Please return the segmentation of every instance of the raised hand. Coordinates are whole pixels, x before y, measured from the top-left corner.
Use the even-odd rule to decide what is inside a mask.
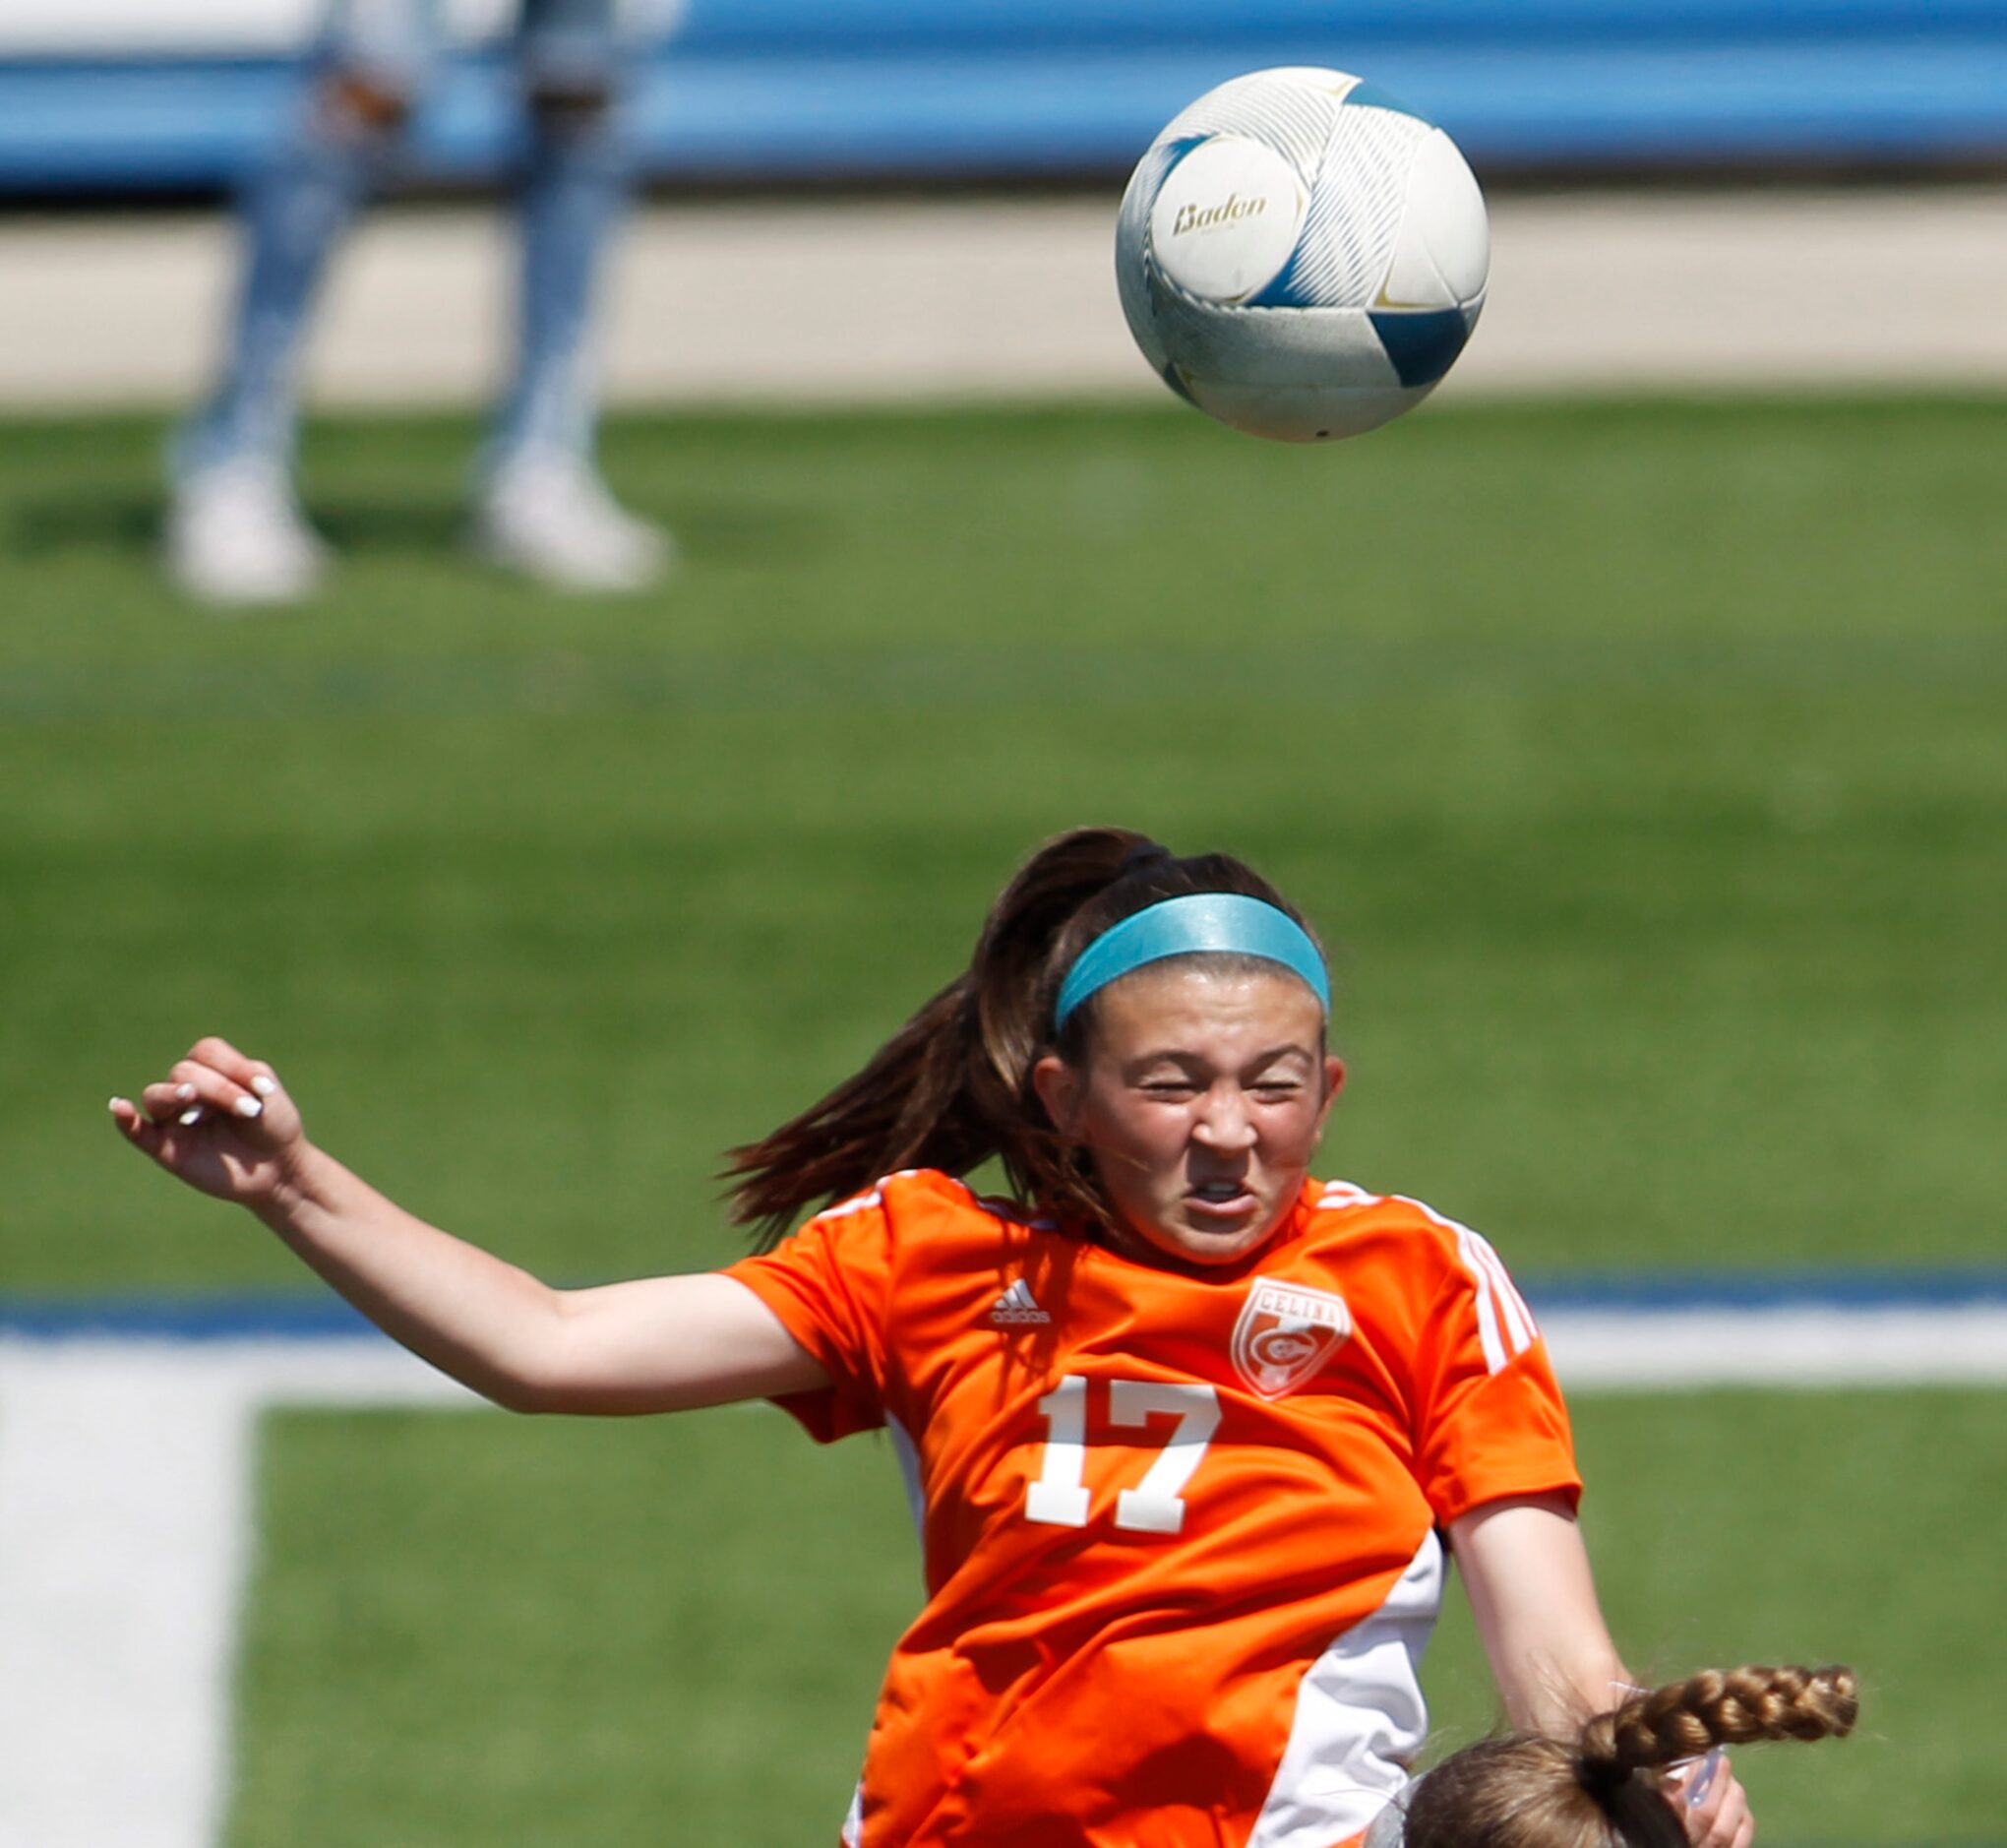
[[[221,1038],[211,1036],[198,1041],[164,1079],[146,1085],[137,1103],[116,1095],[110,1101],[111,1116],[126,1140],[187,1185],[212,1196],[255,1207],[272,1201],[291,1177],[306,1144],[300,1115],[268,1064],[249,1058]]]

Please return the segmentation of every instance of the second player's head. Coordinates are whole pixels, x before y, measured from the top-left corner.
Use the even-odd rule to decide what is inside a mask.
[[[1856,1678],[1848,1668],[1744,1667],[1707,1672],[1636,1695],[1588,1721],[1572,1741],[1522,1733],[1487,1740],[1453,1755],[1418,1781],[1406,1803],[1404,1848],[1685,1848],[1688,1839],[1664,1787],[1664,1769],[1721,1746],[1758,1741],[1841,1737],[1853,1729],[1857,1713]]]

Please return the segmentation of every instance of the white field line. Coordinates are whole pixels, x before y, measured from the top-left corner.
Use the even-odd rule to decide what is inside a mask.
[[[212,1848],[222,1832],[230,1790],[230,1687],[240,1603],[252,1545],[250,1483],[257,1415],[274,1406],[471,1406],[480,1402],[387,1342],[367,1338],[177,1341],[0,1337],[0,1848]],[[1543,1320],[1561,1379],[1576,1392],[1749,1386],[1810,1387],[2007,1385],[2007,1305],[1940,1309],[1782,1309],[1701,1313],[1555,1312]]]
[[[1776,1308],[1666,1312],[1558,1312],[1542,1316],[1543,1330],[1561,1381],[1571,1392],[1695,1388],[1734,1386],[1809,1388],[2007,1385],[2007,1304],[1924,1309]]]
[[[37,1343],[0,1340],[0,1843],[6,1848],[205,1848],[220,1839],[230,1791],[231,1686],[238,1613],[253,1535],[249,1491],[256,1414],[275,1404],[466,1404],[479,1402],[400,1350],[376,1341],[213,1343],[88,1341]]]

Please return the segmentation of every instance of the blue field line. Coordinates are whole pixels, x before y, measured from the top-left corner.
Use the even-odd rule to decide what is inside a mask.
[[[2007,1305],[2007,1266],[1961,1266],[1926,1269],[1868,1268],[1534,1275],[1518,1279],[1523,1293],[1538,1314],[1625,1316],[1763,1311],[1937,1312]],[[0,1295],[0,1339],[39,1341],[107,1340],[195,1343],[263,1340],[298,1342],[383,1339],[362,1315],[334,1294],[269,1292],[79,1296]]]
[[[1827,1310],[1856,1312],[1942,1311],[2007,1305],[2007,1265],[1963,1265],[1926,1268],[1867,1267],[1826,1268],[1805,1267],[1748,1271],[1654,1271],[1612,1273],[1540,1274],[1518,1279],[1523,1294],[1538,1312],[1562,1314],[1607,1313],[1615,1314],[1715,1313],[1731,1310],[1751,1311]]]
[[[55,1341],[111,1339],[198,1343],[251,1340],[334,1341],[384,1338],[370,1322],[343,1300],[329,1293],[280,1293],[274,1292],[87,1296],[0,1296],[0,1339]]]

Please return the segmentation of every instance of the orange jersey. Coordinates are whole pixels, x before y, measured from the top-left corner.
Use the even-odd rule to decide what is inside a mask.
[[[1417,1202],[1311,1181],[1278,1234],[1239,1264],[1201,1271],[1159,1267],[1076,1239],[936,1172],[901,1174],[815,1218],[774,1252],[731,1266],[831,1377],[830,1387],[781,1401],[819,1441],[887,1426],[907,1466],[924,1546],[927,1602],[889,1663],[847,1841],[883,1848],[1332,1848],[1357,1836],[1400,1788],[1428,1728],[1415,1669],[1440,1603],[1443,1561],[1435,1530],[1490,1500],[1543,1492],[1579,1493],[1565,1410],[1533,1321],[1489,1244]]]

